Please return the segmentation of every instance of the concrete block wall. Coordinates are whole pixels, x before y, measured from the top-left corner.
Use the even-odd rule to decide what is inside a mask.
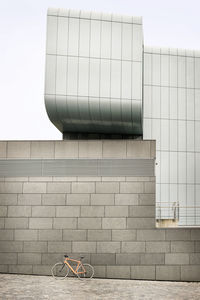
[[[95,277],[158,280],[175,280],[200,281],[200,229],[196,228],[160,229],[155,228],[155,177],[129,177],[125,176],[107,177],[86,177],[74,176],[72,177],[0,177],[0,272],[31,274],[50,274],[51,266],[56,262],[62,260],[65,253],[73,257],[85,256],[85,262],[89,262],[95,267]],[[106,158],[152,158],[155,154],[155,142],[121,140],[123,141],[84,141],[18,142],[0,142],[0,151],[1,159],[20,158],[32,159],[37,158]]]

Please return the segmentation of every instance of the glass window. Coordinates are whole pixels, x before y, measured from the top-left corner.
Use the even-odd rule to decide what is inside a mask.
[[[111,35],[112,39],[112,43],[111,50],[112,50],[111,57],[113,59],[121,59],[121,50],[122,46],[121,39],[121,23],[115,22],[111,22],[112,29],[112,33]]]
[[[147,84],[145,85],[150,85],[152,81],[152,54],[146,53],[144,53],[144,85]]]
[[[187,120],[194,120],[194,89],[187,89],[187,108],[186,112],[187,116]],[[200,110],[200,104],[199,106],[199,112]],[[198,108],[195,111],[195,113],[198,109]],[[199,99],[200,101],[200,98]]]
[[[100,62],[101,64],[100,69],[101,73],[100,78],[100,96],[103,97],[110,97],[110,66],[110,62],[109,60],[105,60],[101,59]]]
[[[177,88],[170,88],[170,95],[169,93],[170,101],[170,113],[169,115],[170,119],[177,119],[178,111],[178,103],[177,96],[178,98],[177,93]]]
[[[116,61],[112,60],[111,63],[111,98],[120,98],[121,86],[121,63],[120,61]]]
[[[161,119],[161,150],[169,150],[169,120],[167,120]]]
[[[184,152],[178,152],[178,183],[182,183],[182,184],[184,183],[185,185],[186,181],[186,153]]]
[[[68,18],[63,17],[59,17],[61,18],[58,18],[58,31],[57,48],[57,54],[63,55],[67,55],[68,43]]]
[[[73,18],[69,18],[69,31],[68,48],[68,55],[72,55],[76,56],[78,55],[79,33],[79,19]]]
[[[67,74],[67,95],[77,95],[77,91],[78,73],[78,57],[68,57]]]
[[[170,138],[169,142],[170,146],[170,150],[173,151],[177,151],[178,147],[178,128],[177,124],[178,124],[177,120],[170,120],[170,134],[169,132]]]
[[[132,62],[132,99],[134,99],[138,100],[142,98],[142,63],[138,62]]]
[[[196,88],[195,93],[195,120],[196,120],[200,121],[200,90],[197,90]]]
[[[143,106],[144,112],[143,110],[144,114],[144,118],[150,118],[152,117],[151,112],[152,106],[151,101],[152,103],[151,99],[151,95],[152,87],[150,86],[144,86],[144,99]],[[145,133],[145,130],[144,131]]]
[[[90,20],[82,19],[80,19],[80,26],[79,43],[79,55],[82,56],[89,56],[89,50],[90,32]]]
[[[131,60],[132,50],[132,25],[130,24],[122,23],[122,59],[125,60]]]
[[[161,55],[161,85],[164,86],[169,86],[169,56],[167,55]]]
[[[56,56],[51,55],[47,55],[46,58],[46,72],[45,89],[45,93],[48,94],[55,94],[56,70]]]
[[[57,56],[57,60],[56,77],[56,94],[66,95],[66,91],[67,73],[67,56]]]
[[[152,118],[160,118],[160,87],[157,87],[153,86],[152,89]]]
[[[47,19],[47,41],[46,48],[47,54],[56,54],[57,42],[57,17],[52,16],[48,16]]]
[[[161,118],[169,118],[169,88],[167,87],[161,87]]]
[[[101,25],[100,21],[96,20],[91,20],[91,30],[90,47],[90,56],[93,57],[100,57],[100,36]]]
[[[178,121],[178,150],[181,151],[186,151],[186,121]]]
[[[195,169],[195,157],[194,153],[187,153],[187,183],[193,184],[195,183],[194,179]]]
[[[126,61],[122,61],[122,93],[122,98],[131,99],[132,86],[131,85],[131,62]]]
[[[106,58],[111,58],[111,22],[102,21],[101,36],[101,57]]]
[[[186,122],[187,128],[187,151],[194,151],[194,141],[195,143],[194,138],[194,121],[188,121]]]
[[[170,157],[170,162],[169,167],[170,173],[169,171],[170,175],[170,183],[177,183],[178,173],[178,171],[177,166],[178,168],[177,159],[178,155],[177,152],[171,152],[169,153]]]
[[[161,167],[161,183],[169,183],[169,152],[161,151],[161,163],[160,161]]]
[[[178,119],[180,119],[185,120],[186,118],[186,90],[181,88],[179,88],[178,91]]]
[[[100,77],[99,79],[100,73],[100,60],[98,59],[90,59],[90,69],[89,76],[90,74],[89,83],[89,94],[90,96],[94,96],[98,97],[99,95],[99,89]]]
[[[187,69],[186,74],[186,79],[187,87],[190,88],[194,88],[194,58],[192,57],[186,57],[186,71]]]
[[[79,62],[78,81],[78,94],[81,96],[88,96],[88,87],[89,79],[88,81],[89,73],[89,59],[87,58],[79,58]]]
[[[195,58],[195,88],[200,88],[200,58]]]
[[[170,69],[169,67],[170,73],[170,86],[173,87],[177,87],[177,75],[178,71],[177,56],[172,55],[171,54],[169,58],[170,60]]]
[[[181,56],[178,56],[178,87],[186,87],[186,66],[185,57]]]
[[[135,61],[142,61],[142,52],[143,40],[142,31],[142,27],[141,25],[133,24],[132,27],[132,60]]]
[[[158,54],[152,54],[152,84],[155,85],[160,85],[160,76],[161,78],[160,73],[160,55]]]

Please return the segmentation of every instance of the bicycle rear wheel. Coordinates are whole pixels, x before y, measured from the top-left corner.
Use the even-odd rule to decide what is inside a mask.
[[[69,269],[67,265],[65,263],[59,262],[57,263],[53,266],[51,270],[52,276],[56,279],[62,280],[67,277],[69,273]]]
[[[84,280],[85,279],[91,279],[94,275],[94,268],[89,264],[81,264],[78,269],[77,274],[79,278],[80,279]]]

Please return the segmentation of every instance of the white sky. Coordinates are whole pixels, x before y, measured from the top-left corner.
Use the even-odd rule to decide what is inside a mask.
[[[73,9],[91,10],[130,15],[143,17],[144,44],[151,46],[159,46],[196,49],[200,49],[200,0],[194,0],[127,0],[37,0],[0,0],[0,140],[41,140],[62,139],[62,135],[49,120],[46,113],[44,103],[44,76],[45,54],[46,30],[46,16],[48,7],[53,7]]]

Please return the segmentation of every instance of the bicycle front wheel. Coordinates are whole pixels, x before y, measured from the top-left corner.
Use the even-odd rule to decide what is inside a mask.
[[[52,275],[55,279],[59,279],[61,280],[67,277],[69,273],[69,269],[67,265],[65,263],[60,262],[56,263],[52,268],[51,271]]]
[[[81,279],[91,279],[94,275],[94,268],[89,264],[81,264],[78,269],[77,274],[80,280]]]

